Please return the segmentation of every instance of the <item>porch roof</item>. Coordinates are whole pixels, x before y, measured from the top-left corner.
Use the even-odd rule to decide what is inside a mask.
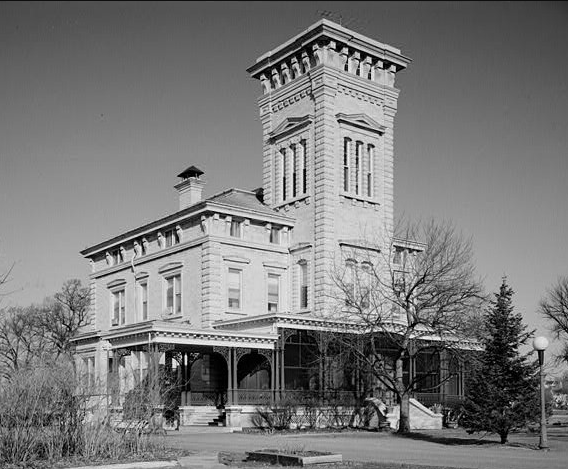
[[[261,315],[224,321],[214,324],[215,329],[222,330],[269,330],[274,334],[278,333],[278,328],[326,331],[333,333],[357,333],[362,334],[370,332],[369,324],[344,318],[326,318],[286,313],[270,313]],[[414,332],[414,338],[421,341],[435,343],[444,342],[445,346],[471,350],[482,350],[481,344],[473,338],[465,338],[458,334],[445,333],[439,334],[429,330],[424,326],[418,326]],[[377,333],[383,332],[397,334],[398,330],[402,333],[405,327],[403,320],[394,320],[375,329]]]
[[[73,339],[78,345],[82,342],[89,342],[93,340],[106,340],[111,344],[111,348],[120,348],[140,346],[151,344],[162,344],[185,345],[242,347],[249,347],[259,349],[274,349],[274,345],[278,338],[277,334],[257,332],[235,331],[224,331],[209,329],[199,329],[183,323],[155,320],[130,325],[103,332],[82,334]]]

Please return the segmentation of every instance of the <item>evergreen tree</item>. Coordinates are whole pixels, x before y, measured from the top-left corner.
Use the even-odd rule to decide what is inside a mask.
[[[530,352],[524,355],[520,354],[519,347],[525,344],[534,331],[527,332],[527,327],[523,324],[521,315],[513,313],[512,297],[514,293],[504,278],[500,289],[485,316],[486,335],[483,340],[484,350],[481,354],[479,362],[466,389],[467,394],[461,423],[470,433],[484,431],[499,434],[502,443],[506,443],[509,432],[538,419],[539,407],[537,364],[534,360],[529,361]]]

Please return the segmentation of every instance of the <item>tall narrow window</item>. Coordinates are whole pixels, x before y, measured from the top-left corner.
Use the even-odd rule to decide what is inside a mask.
[[[366,179],[367,187],[367,196],[371,198],[373,195],[373,188],[374,180],[373,182],[374,150],[374,145],[368,145],[367,150],[368,150],[367,159],[367,175]]]
[[[296,197],[297,193],[298,177],[297,178],[299,160],[298,162],[298,145],[293,145],[292,148],[292,197]]]
[[[139,283],[139,290],[140,312],[140,317],[142,321],[148,320],[148,285],[147,281]]]
[[[372,265],[368,262],[364,261],[361,265],[360,290],[360,304],[363,309],[369,308],[371,300],[371,289],[372,269]]]
[[[279,276],[275,274],[268,274],[268,283],[267,287],[268,293],[268,312],[277,312],[279,307]]]
[[[166,311],[168,315],[180,315],[182,311],[181,306],[182,295],[181,290],[181,275],[177,275],[173,276],[166,279]]]
[[[84,357],[83,360],[85,373],[84,378],[84,383],[87,389],[88,390],[92,389],[95,385],[95,357]]]
[[[126,290],[123,289],[112,292],[113,300],[113,304],[112,325],[116,326],[125,324],[125,291]]]
[[[344,192],[349,192],[350,186],[349,176],[350,174],[350,158],[351,140],[348,138],[344,138],[343,153],[343,188]]]
[[[300,309],[308,309],[308,269],[307,263],[302,263],[304,264],[300,264]]]
[[[302,164],[301,163],[302,169],[302,193],[305,194],[307,193],[307,162],[306,145],[306,141],[302,140],[300,143],[301,158]]]
[[[228,307],[231,309],[241,309],[241,271],[237,269],[229,268],[228,273]]]
[[[281,189],[282,201],[285,201],[287,198],[287,176],[288,166],[287,155],[287,151],[285,148],[281,150]]]
[[[357,266],[356,260],[351,259],[347,259],[346,264],[344,282],[342,287],[344,291],[345,299],[345,306],[351,306],[355,304],[355,270]]]
[[[362,156],[363,142],[356,142],[355,166],[355,178],[354,182],[355,186],[355,194],[358,195],[360,194],[361,186],[362,162]]]

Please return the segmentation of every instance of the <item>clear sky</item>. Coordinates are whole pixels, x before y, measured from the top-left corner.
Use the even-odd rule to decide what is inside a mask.
[[[8,290],[14,290],[1,304],[29,304],[55,292],[67,278],[80,278],[86,283],[89,269],[79,250],[177,210],[176,175],[191,164],[205,171],[205,197],[230,187],[249,189],[261,186],[261,133],[257,105],[261,85],[247,75],[246,70],[262,54],[320,20],[320,11],[327,10],[342,16],[343,25],[402,50],[414,62],[396,78],[401,92],[395,126],[395,211],[413,218],[451,219],[474,244],[477,268],[489,292],[497,290],[504,273],[515,292],[515,307],[538,333],[549,335],[536,310],[539,299],[559,275],[568,275],[568,4],[543,2],[370,2],[103,2],[0,2],[0,268],[15,264]]]

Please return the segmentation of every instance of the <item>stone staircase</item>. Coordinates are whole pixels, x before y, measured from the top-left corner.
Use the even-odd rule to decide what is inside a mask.
[[[212,406],[207,406],[199,407],[195,406],[190,408],[180,408],[181,418],[181,426],[225,426],[226,416],[224,409],[218,409]]]

